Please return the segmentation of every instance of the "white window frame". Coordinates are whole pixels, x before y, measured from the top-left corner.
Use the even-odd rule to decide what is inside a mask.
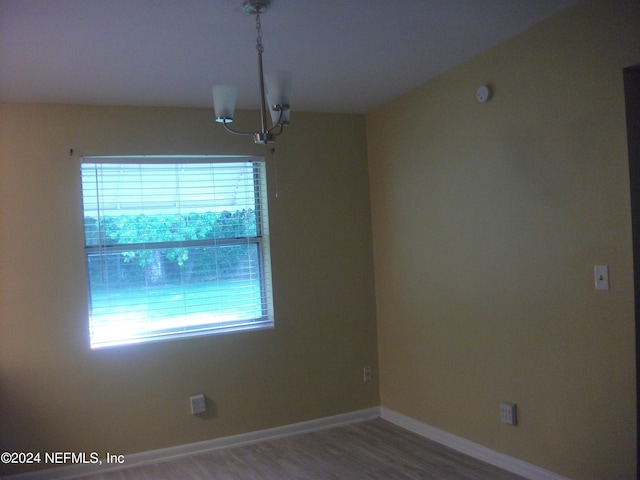
[[[81,161],[82,166],[97,164],[189,164],[193,163],[208,164],[230,164],[239,162],[252,164],[255,201],[256,235],[241,237],[227,237],[212,239],[181,240],[160,242],[87,245],[87,233],[83,234],[85,241],[85,254],[89,307],[89,329],[90,345],[92,349],[147,342],[170,340],[198,336],[267,328],[274,328],[274,315],[271,272],[266,171],[266,166],[264,157],[231,156],[84,156]],[[164,328],[156,330],[151,327],[145,330],[136,329],[134,334],[97,335],[92,306],[93,298],[89,267],[90,256],[113,254],[122,254],[130,251],[153,250],[180,248],[222,248],[235,245],[256,245],[258,254],[261,315],[250,318],[226,321],[215,320],[208,323],[199,322],[193,325],[180,325],[168,330]],[[83,218],[87,209],[85,198],[86,194],[83,187]]]

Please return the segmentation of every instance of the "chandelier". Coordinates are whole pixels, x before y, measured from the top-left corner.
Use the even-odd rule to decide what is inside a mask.
[[[289,125],[290,111],[290,98],[292,82],[292,73],[284,71],[279,71],[264,76],[262,55],[264,50],[262,39],[262,29],[260,19],[260,14],[266,12],[270,4],[270,0],[244,0],[243,7],[245,12],[255,15],[257,35],[256,46],[258,59],[261,123],[261,130],[256,132],[235,131],[228,125],[233,122],[237,93],[236,86],[226,85],[214,85],[212,90],[216,121],[222,123],[227,131],[236,135],[242,135],[253,136],[255,143],[260,144],[274,143],[276,137],[283,132],[285,125]],[[271,113],[272,127],[267,127],[267,108]]]

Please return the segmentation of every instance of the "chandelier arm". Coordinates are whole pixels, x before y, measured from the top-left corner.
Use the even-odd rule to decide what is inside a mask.
[[[270,133],[277,127],[279,127],[280,128],[277,133],[273,133],[272,135],[276,136],[282,133],[284,125],[282,122],[283,112],[283,110],[280,110],[278,120],[267,132]]]
[[[284,125],[282,124],[276,124],[278,125],[274,125],[268,132],[272,137],[274,137],[278,136],[283,133],[284,127]],[[276,132],[271,132],[277,127],[279,127],[279,130]]]
[[[235,135],[252,136],[256,133],[255,132],[241,131],[236,131],[230,128],[228,125],[227,119],[223,119],[223,125],[226,130],[230,133],[234,134]]]

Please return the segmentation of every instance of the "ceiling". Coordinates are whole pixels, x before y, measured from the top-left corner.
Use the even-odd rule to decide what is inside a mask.
[[[117,105],[212,107],[211,86],[219,82],[238,86],[238,108],[259,109],[255,17],[243,12],[242,0],[0,0],[0,101]],[[573,0],[274,0],[269,10],[262,15],[265,72],[283,69],[293,71],[292,110],[364,114],[573,4]]]

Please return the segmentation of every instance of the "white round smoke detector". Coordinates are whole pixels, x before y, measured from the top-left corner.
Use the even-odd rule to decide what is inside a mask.
[[[478,102],[483,103],[487,102],[491,99],[492,93],[491,87],[487,85],[481,85],[477,90],[476,94],[476,98]]]

